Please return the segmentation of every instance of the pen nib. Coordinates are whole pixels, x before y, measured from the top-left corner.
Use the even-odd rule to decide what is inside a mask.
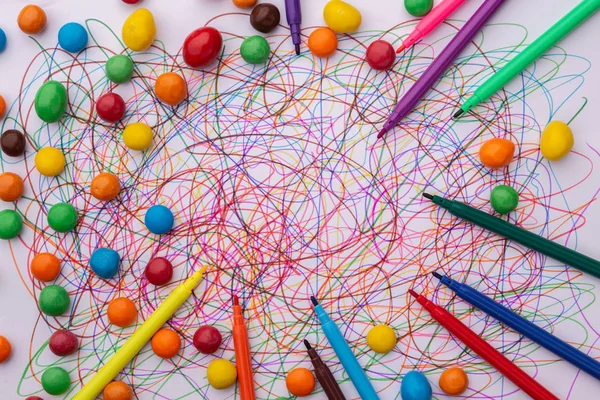
[[[296,55],[300,55],[300,46],[301,45],[297,44],[296,43],[295,48]]]
[[[432,275],[438,279],[440,280],[444,277],[442,275],[436,272],[432,272]]]
[[[314,306],[317,306],[318,304],[318,302],[314,296],[311,296],[310,299]]]
[[[453,119],[457,119],[458,118],[462,115],[464,114],[464,110],[460,109],[453,115]]]
[[[402,52],[406,49],[406,47],[403,43],[402,45],[400,45],[396,51],[396,54],[400,54]]]
[[[302,342],[304,342],[304,344],[309,351],[312,348],[309,342],[306,339]]]
[[[433,200],[434,196],[428,193],[423,193],[423,197],[424,197],[430,200]]]
[[[233,302],[234,306],[239,306],[239,297],[236,295],[234,295],[233,298]]]
[[[408,290],[409,294],[410,294],[414,297],[417,298],[419,296],[416,292],[411,289]]]

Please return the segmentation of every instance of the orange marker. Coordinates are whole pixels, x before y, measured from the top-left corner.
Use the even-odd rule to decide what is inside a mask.
[[[250,354],[250,349],[247,330],[242,313],[242,309],[240,305],[238,296],[233,295],[233,337],[236,360],[236,364],[238,379],[238,384],[241,400],[256,400],[252,370],[252,366]]]

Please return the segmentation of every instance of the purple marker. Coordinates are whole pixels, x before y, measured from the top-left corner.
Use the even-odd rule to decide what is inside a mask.
[[[300,48],[301,40],[300,33],[301,15],[300,0],[285,0],[286,16],[287,22],[290,27],[291,34],[293,42],[295,46],[296,55],[300,55]]]
[[[440,54],[420,77],[396,106],[394,110],[384,125],[377,138],[383,137],[386,133],[392,129],[406,116],[412,111],[417,103],[423,99],[426,94],[443,74],[458,55],[470,42],[473,37],[494,13],[505,0],[487,0],[482,5],[473,15]]]

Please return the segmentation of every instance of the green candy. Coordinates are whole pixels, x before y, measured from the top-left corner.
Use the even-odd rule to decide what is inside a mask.
[[[68,309],[70,305],[70,299],[68,293],[63,287],[56,285],[50,285],[41,290],[39,297],[39,306],[41,311],[45,314],[51,316],[59,316],[64,314]]]
[[[406,9],[408,13],[416,17],[420,17],[424,16],[430,12],[433,6],[433,0],[404,0],[404,4]]]
[[[105,66],[106,72],[108,79],[115,83],[119,84],[124,83],[130,80],[133,74],[134,70],[134,66],[133,62],[129,56],[123,55],[116,55],[108,59]]]
[[[21,218],[17,212],[13,210],[4,210],[0,212],[0,239],[10,239],[14,238],[18,236],[22,228],[23,224]]]
[[[501,185],[496,187],[491,191],[490,200],[493,209],[497,212],[501,214],[505,214],[511,212],[516,208],[518,204],[519,198],[518,194],[515,189],[509,186],[505,185]]]
[[[77,210],[71,204],[65,203],[58,203],[50,208],[48,215],[48,223],[55,231],[63,233],[67,232],[73,229],[76,225],[78,221],[78,217]]]
[[[44,371],[41,379],[42,387],[48,394],[53,395],[59,395],[65,393],[69,388],[71,384],[70,376],[67,371],[60,367],[50,367]]]
[[[254,35],[245,39],[242,44],[240,50],[242,58],[247,62],[253,64],[260,64],[266,62],[270,55],[270,46],[268,42],[264,37],[258,35]]]
[[[48,123],[51,123],[59,121],[65,113],[67,108],[67,92],[64,86],[60,83],[56,81],[49,81],[44,83],[37,92],[34,103],[36,112],[39,118]]]

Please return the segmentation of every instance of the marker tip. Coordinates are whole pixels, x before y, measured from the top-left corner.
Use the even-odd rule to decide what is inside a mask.
[[[417,298],[419,296],[414,290],[410,289],[408,290],[409,294],[410,294],[414,297]]]
[[[462,115],[464,114],[464,110],[460,109],[453,115],[453,119],[457,119],[458,118]]]
[[[303,340],[305,341],[303,341],[306,348],[309,350],[312,348],[309,342],[305,339]]]
[[[440,280],[444,277],[442,275],[437,272],[433,271],[435,272],[432,272],[432,275],[438,279]]]
[[[423,193],[423,197],[424,197],[430,200],[433,200],[434,196],[428,193]]]
[[[310,296],[310,299],[314,306],[317,306],[318,304],[318,302],[314,296]]]

